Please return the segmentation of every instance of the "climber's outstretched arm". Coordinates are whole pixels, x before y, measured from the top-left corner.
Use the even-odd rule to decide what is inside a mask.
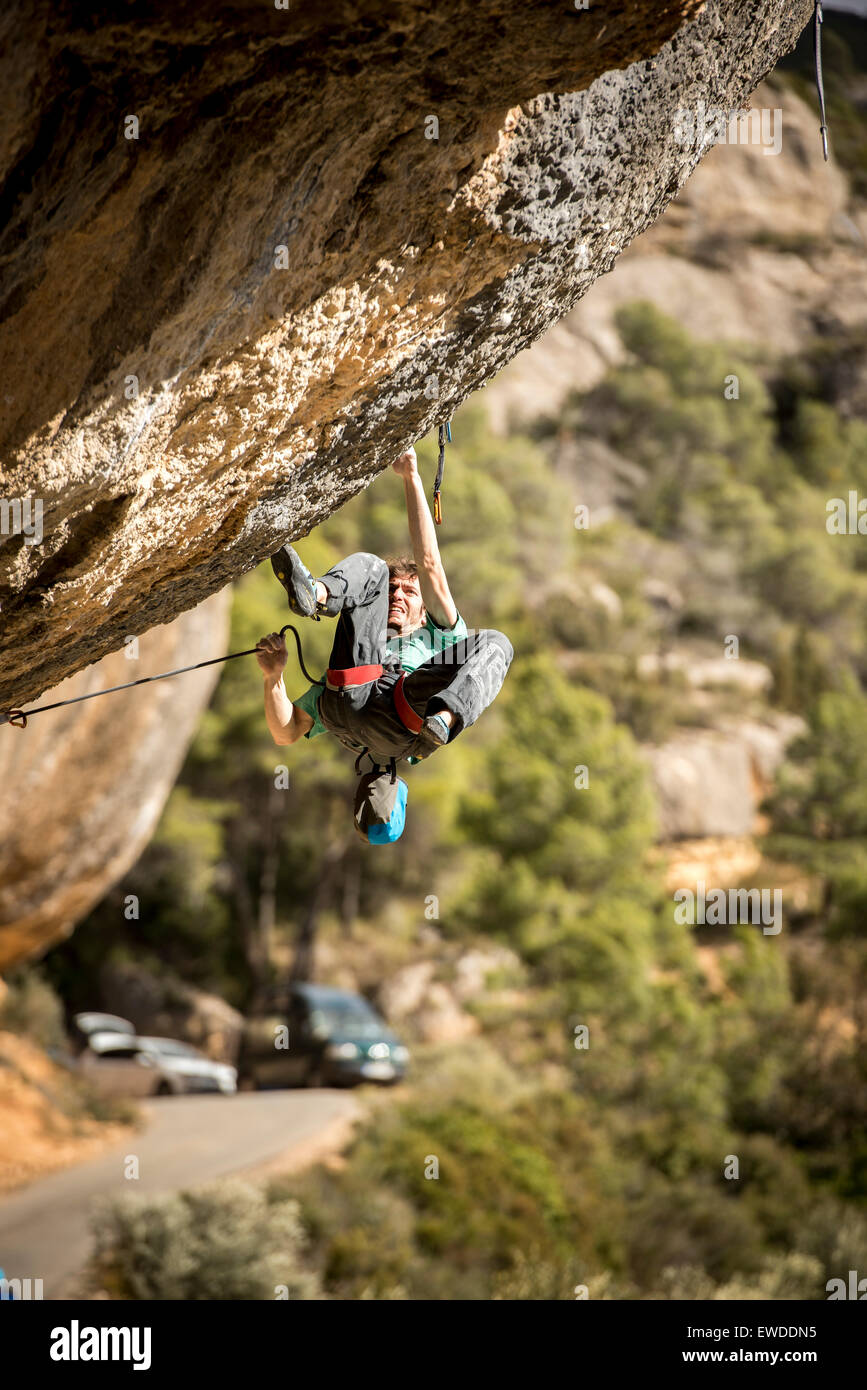
[[[314,723],[312,717],[289,700],[283,680],[283,672],[289,655],[284,640],[278,633],[271,633],[256,644],[257,661],[264,674],[264,705],[267,724],[275,743],[281,746],[292,744],[305,735]]]
[[[418,470],[415,450],[411,447],[394,462],[393,469],[403,479],[409,527],[414,557],[419,569],[419,586],[426,609],[437,625],[446,628],[454,627],[458,615],[441,560],[435,527]]]

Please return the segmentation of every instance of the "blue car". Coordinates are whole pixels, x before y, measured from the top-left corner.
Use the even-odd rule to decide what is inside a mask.
[[[358,994],[321,985],[295,984],[274,995],[265,1011],[247,1023],[238,1063],[239,1088],[248,1090],[272,1086],[345,1086],[368,1082],[393,1084],[405,1077],[410,1053],[370,1004]]]

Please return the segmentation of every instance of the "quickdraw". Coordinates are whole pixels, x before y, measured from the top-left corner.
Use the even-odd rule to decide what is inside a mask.
[[[820,0],[816,0],[814,12],[814,49],[816,80],[821,120],[820,131],[822,142],[824,159],[827,163],[829,158],[828,139],[828,128],[826,120],[825,99],[823,80],[821,38],[823,19],[822,5]]]
[[[438,436],[439,450],[438,464],[434,488],[433,500],[434,508],[434,518],[437,525],[442,523],[441,489],[443,477],[445,460],[445,445],[452,442],[450,422],[446,422],[439,426]]]

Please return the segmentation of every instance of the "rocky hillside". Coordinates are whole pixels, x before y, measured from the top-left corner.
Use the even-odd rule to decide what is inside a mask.
[[[616,266],[545,337],[514,359],[484,393],[491,421],[501,431],[545,413],[555,414],[569,390],[592,388],[624,354],[612,320],[617,307],[641,298],[676,318],[697,339],[753,344],[771,356],[798,352],[820,335],[848,331],[854,340],[867,329],[867,296],[852,289],[867,284],[867,207],[838,161],[823,162],[816,113],[778,76],[756,89],[750,108],[781,112],[782,141],[779,154],[766,154],[759,144],[727,144],[714,147],[659,221],[629,247]],[[851,378],[845,383],[845,403],[852,413],[867,414],[867,358],[853,353]],[[620,459],[600,461],[586,481],[596,503],[596,486],[608,489],[597,505],[610,502]]]
[[[132,1133],[131,1123],[136,1113],[132,1106],[100,1105],[97,1098],[89,1096],[82,1085],[29,1039],[0,1028],[0,1195],[55,1170],[83,1161]]]
[[[557,419],[569,392],[593,388],[626,355],[613,318],[620,307],[643,299],[677,320],[698,341],[746,345],[769,367],[787,356],[807,358],[832,339],[852,344],[842,368],[838,359],[828,393],[844,417],[863,417],[867,410],[867,296],[853,287],[867,288],[867,204],[839,161],[823,162],[816,115],[780,72],[756,91],[751,107],[781,113],[773,119],[782,133],[779,154],[767,154],[760,144],[728,144],[715,147],[662,217],[543,339],[517,356],[484,392],[490,420],[499,433],[530,426],[541,416]],[[648,751],[657,796],[660,838],[748,836],[757,826],[758,808],[788,743],[803,727],[800,719],[768,709],[772,680],[768,667],[751,660],[726,661],[721,647],[682,638],[666,642],[664,670],[688,681],[696,723],[714,723],[715,728],[681,728],[672,739]],[[627,514],[637,474],[632,457],[592,438],[579,449],[564,435],[551,449],[554,470],[574,480],[577,497],[598,521]],[[691,579],[690,567],[670,557],[663,569],[656,553],[649,559],[645,596],[676,625]],[[616,595],[597,583],[586,595],[596,605],[620,605]],[[660,655],[648,652],[638,664],[645,679],[659,676]]]
[[[646,7],[609,0],[583,11],[538,0],[517,7],[495,0],[451,0],[439,6],[360,0],[286,11],[237,3],[179,8],[153,0],[127,21],[109,7],[96,23],[74,7],[41,1],[5,8],[0,25],[4,100],[0,139],[5,220],[0,247],[4,286],[0,355],[3,380],[2,497],[43,503],[43,538],[35,545],[14,525],[0,552],[0,706],[25,702],[120,645],[126,633],[169,621],[263,559],[285,536],[305,533],[564,314],[675,195],[705,150],[675,138],[675,113],[700,101],[737,108],[794,42],[813,9],[810,0],[678,0]]]

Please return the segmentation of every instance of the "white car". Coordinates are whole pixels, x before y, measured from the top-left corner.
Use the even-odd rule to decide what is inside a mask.
[[[237,1089],[237,1072],[233,1066],[212,1061],[191,1045],[173,1039],[146,1037],[115,1031],[103,1031],[90,1034],[87,1046],[79,1058],[79,1066],[83,1075],[102,1093],[133,1096],[168,1095],[196,1092],[219,1092],[232,1095]]]
[[[72,1034],[75,1050],[80,1053],[83,1048],[87,1046],[90,1036],[96,1033],[113,1033],[134,1036],[136,1031],[134,1025],[128,1020],[115,1015],[102,1012],[89,1011],[78,1013],[74,1016]]]

